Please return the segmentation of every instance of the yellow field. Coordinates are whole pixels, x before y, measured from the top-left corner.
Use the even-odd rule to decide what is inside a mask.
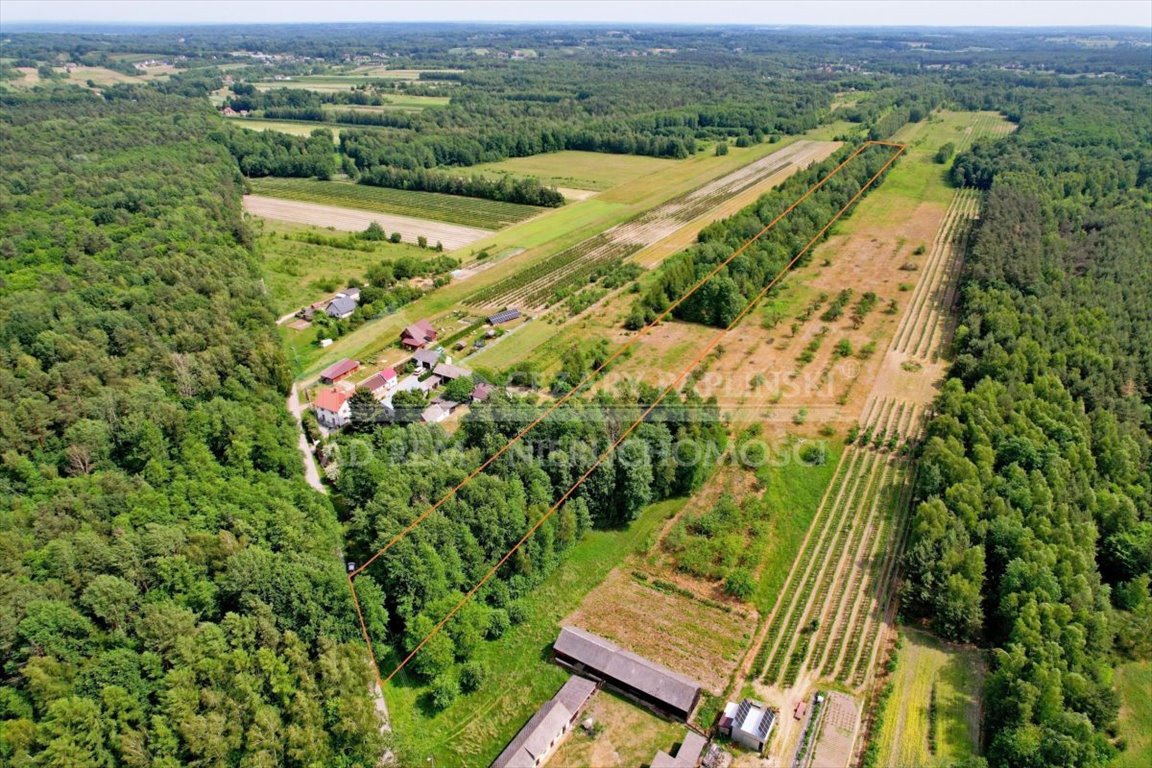
[[[339,127],[316,123],[266,120],[253,118],[228,118],[232,123],[249,130],[261,131],[270,130],[277,131],[297,136],[309,136],[315,130],[319,128],[331,130],[334,142],[338,139]]]
[[[904,627],[901,631],[903,645],[899,652],[893,692],[888,701],[883,727],[877,737],[881,743],[878,765],[929,767],[951,765],[964,758],[978,753],[982,710],[981,696],[985,667],[978,650],[945,644],[928,634]],[[935,726],[936,744],[935,753],[929,750],[929,713],[931,692],[935,683],[937,715]]]

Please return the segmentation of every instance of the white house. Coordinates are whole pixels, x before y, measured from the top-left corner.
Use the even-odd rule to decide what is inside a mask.
[[[335,388],[331,388],[318,391],[313,403],[315,413],[320,424],[331,429],[339,428],[349,423],[351,414],[350,407],[348,402],[350,395]]]
[[[761,702],[751,699],[745,699],[738,704],[734,702],[727,702],[719,724],[720,732],[730,736],[735,743],[758,752],[763,751],[775,722],[775,714]]]
[[[399,379],[395,370],[391,368],[386,368],[361,382],[357,387],[370,391],[377,400],[383,399],[397,387]]]

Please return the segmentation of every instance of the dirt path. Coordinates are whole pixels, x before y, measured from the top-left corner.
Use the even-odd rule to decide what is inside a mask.
[[[293,415],[297,423],[298,439],[298,447],[303,457],[305,470],[305,477],[309,485],[319,492],[325,494],[329,493],[323,484],[312,452],[308,443],[307,437],[303,428],[302,419],[303,408],[299,398],[297,385],[294,384],[290,394],[287,399],[287,408]]]
[[[334,228],[338,230],[353,232],[362,231],[375,221],[389,232],[400,231],[403,241],[415,243],[418,236],[424,235],[432,245],[438,241],[449,251],[466,246],[494,233],[488,230],[404,216],[254,195],[248,195],[243,198],[243,205],[247,212],[260,217],[295,223]]]

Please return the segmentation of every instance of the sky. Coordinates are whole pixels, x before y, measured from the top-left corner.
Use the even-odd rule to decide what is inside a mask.
[[[1,0],[0,26],[19,22],[176,24],[447,21],[484,22],[581,22],[687,24],[741,23],[764,25],[909,26],[1131,26],[1152,28],[1152,0],[194,0]]]

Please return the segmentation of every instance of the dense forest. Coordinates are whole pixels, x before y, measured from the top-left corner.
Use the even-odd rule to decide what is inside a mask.
[[[200,765],[375,766],[382,746],[368,685],[371,677],[339,558],[342,534],[331,504],[304,484],[292,423],[282,403],[289,378],[240,211],[238,170],[221,146],[205,138],[219,123],[206,102],[141,92],[134,100],[111,100],[75,88],[44,95],[2,95],[0,150],[3,173],[0,227],[0,549],[0,763],[13,766],[169,766]]]
[[[375,580],[366,590],[359,576],[357,582],[379,658],[401,660],[559,497],[596,462],[597,456],[656,399],[657,391],[644,387],[627,395],[577,399],[547,417],[527,438],[389,550],[365,572]],[[672,395],[648,415],[639,430],[594,470],[576,493],[553,515],[460,613],[414,659],[410,672],[432,682],[437,706],[444,706],[478,671],[466,663],[481,640],[497,638],[525,616],[517,601],[543,580],[589,527],[612,528],[627,526],[649,502],[690,493],[711,473],[713,457],[722,454],[726,436],[715,404],[688,394],[683,397]],[[347,511],[348,551],[362,562],[485,459],[543,411],[531,400],[502,394],[472,409],[456,435],[448,439],[439,427],[384,425],[342,440],[342,454],[357,458],[340,472],[336,487]],[[696,445],[705,459],[695,463],[677,461],[677,451]]]
[[[926,617],[944,637],[989,644],[996,649],[986,697],[987,758],[992,767],[1104,766],[1114,751],[1107,737],[1119,709],[1111,678],[1116,657],[1152,657],[1152,295],[1152,137],[1146,93],[1136,88],[1101,87],[1017,93],[1020,131],[1009,139],[978,144],[955,159],[953,180],[987,190],[978,229],[966,261],[953,369],[927,428],[916,487],[917,503],[906,562],[905,612]]]
[[[784,268],[895,154],[894,148],[870,145],[786,216],[771,231],[763,235],[686,300],[676,306],[672,313],[675,318],[720,327],[728,326],[750,300]],[[638,329],[653,321],[692,286],[788,208],[793,202],[845,160],[857,147],[847,146],[825,161],[797,174],[736,215],[709,225],[699,232],[698,243],[666,260],[645,293],[635,301],[625,324],[631,329]],[[882,174],[864,194],[882,181]]]

